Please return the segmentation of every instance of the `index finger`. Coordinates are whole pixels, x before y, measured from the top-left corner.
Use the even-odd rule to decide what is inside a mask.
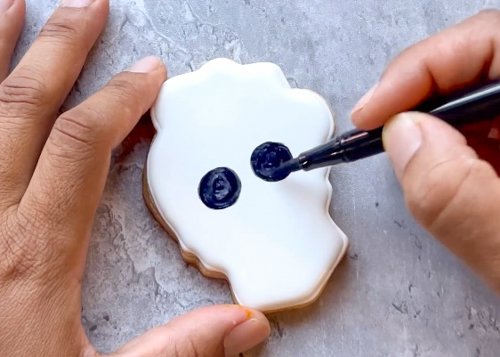
[[[488,10],[411,47],[398,56],[387,68],[378,84],[354,107],[352,114],[352,120],[357,127],[367,130],[381,126],[393,116],[397,114],[414,108],[428,98],[436,94],[445,95],[484,80],[490,80],[500,78],[500,10]]]

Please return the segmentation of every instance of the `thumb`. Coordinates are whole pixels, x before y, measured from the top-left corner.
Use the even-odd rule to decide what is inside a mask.
[[[218,305],[199,309],[178,318],[163,326],[155,328],[128,343],[112,356],[119,357],[136,357],[191,356],[235,356],[257,345],[267,338],[270,332],[270,326],[265,316],[260,312],[235,305]]]
[[[474,150],[468,146],[463,135],[444,122],[431,116],[419,113],[403,113],[392,119],[385,127],[383,135],[384,145],[394,166],[396,174],[401,183],[408,207],[422,225],[432,234],[485,278],[499,292],[500,290],[500,180],[491,165],[479,159]]]

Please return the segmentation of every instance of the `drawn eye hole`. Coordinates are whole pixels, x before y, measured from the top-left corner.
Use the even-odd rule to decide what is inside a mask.
[[[293,157],[288,147],[280,143],[266,142],[255,149],[251,157],[251,164],[255,174],[263,180],[271,182],[280,181],[288,176],[287,172],[282,176],[276,175],[275,169],[279,167],[284,162],[291,160]]]
[[[203,203],[209,208],[218,210],[227,208],[235,204],[239,197],[241,190],[241,181],[234,171],[225,167],[219,167],[209,172],[201,179],[199,187],[199,196]]]

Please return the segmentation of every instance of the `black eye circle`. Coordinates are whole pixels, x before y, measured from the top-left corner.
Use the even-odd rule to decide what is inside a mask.
[[[241,190],[241,182],[237,175],[233,170],[224,167],[220,167],[209,172],[201,179],[199,187],[199,196],[203,203],[209,208],[218,210],[227,208],[233,205],[239,197]]]
[[[255,149],[251,157],[251,164],[255,174],[263,180],[271,182],[280,181],[287,177],[290,173],[281,173],[274,170],[277,168],[283,163],[292,159],[293,157],[289,149],[283,144],[271,142],[266,142]]]

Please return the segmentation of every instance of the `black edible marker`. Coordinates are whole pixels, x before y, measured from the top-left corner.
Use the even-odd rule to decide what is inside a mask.
[[[327,143],[300,154],[297,158],[284,162],[269,175],[267,181],[279,181],[287,177],[290,173],[301,170],[307,171],[322,167],[351,162],[384,152],[382,141],[382,127],[370,131],[352,130],[338,137]],[[500,81],[485,86],[436,106],[429,102],[417,108],[416,111],[429,113],[445,121],[456,128],[468,122],[474,122],[494,118],[500,114]]]

